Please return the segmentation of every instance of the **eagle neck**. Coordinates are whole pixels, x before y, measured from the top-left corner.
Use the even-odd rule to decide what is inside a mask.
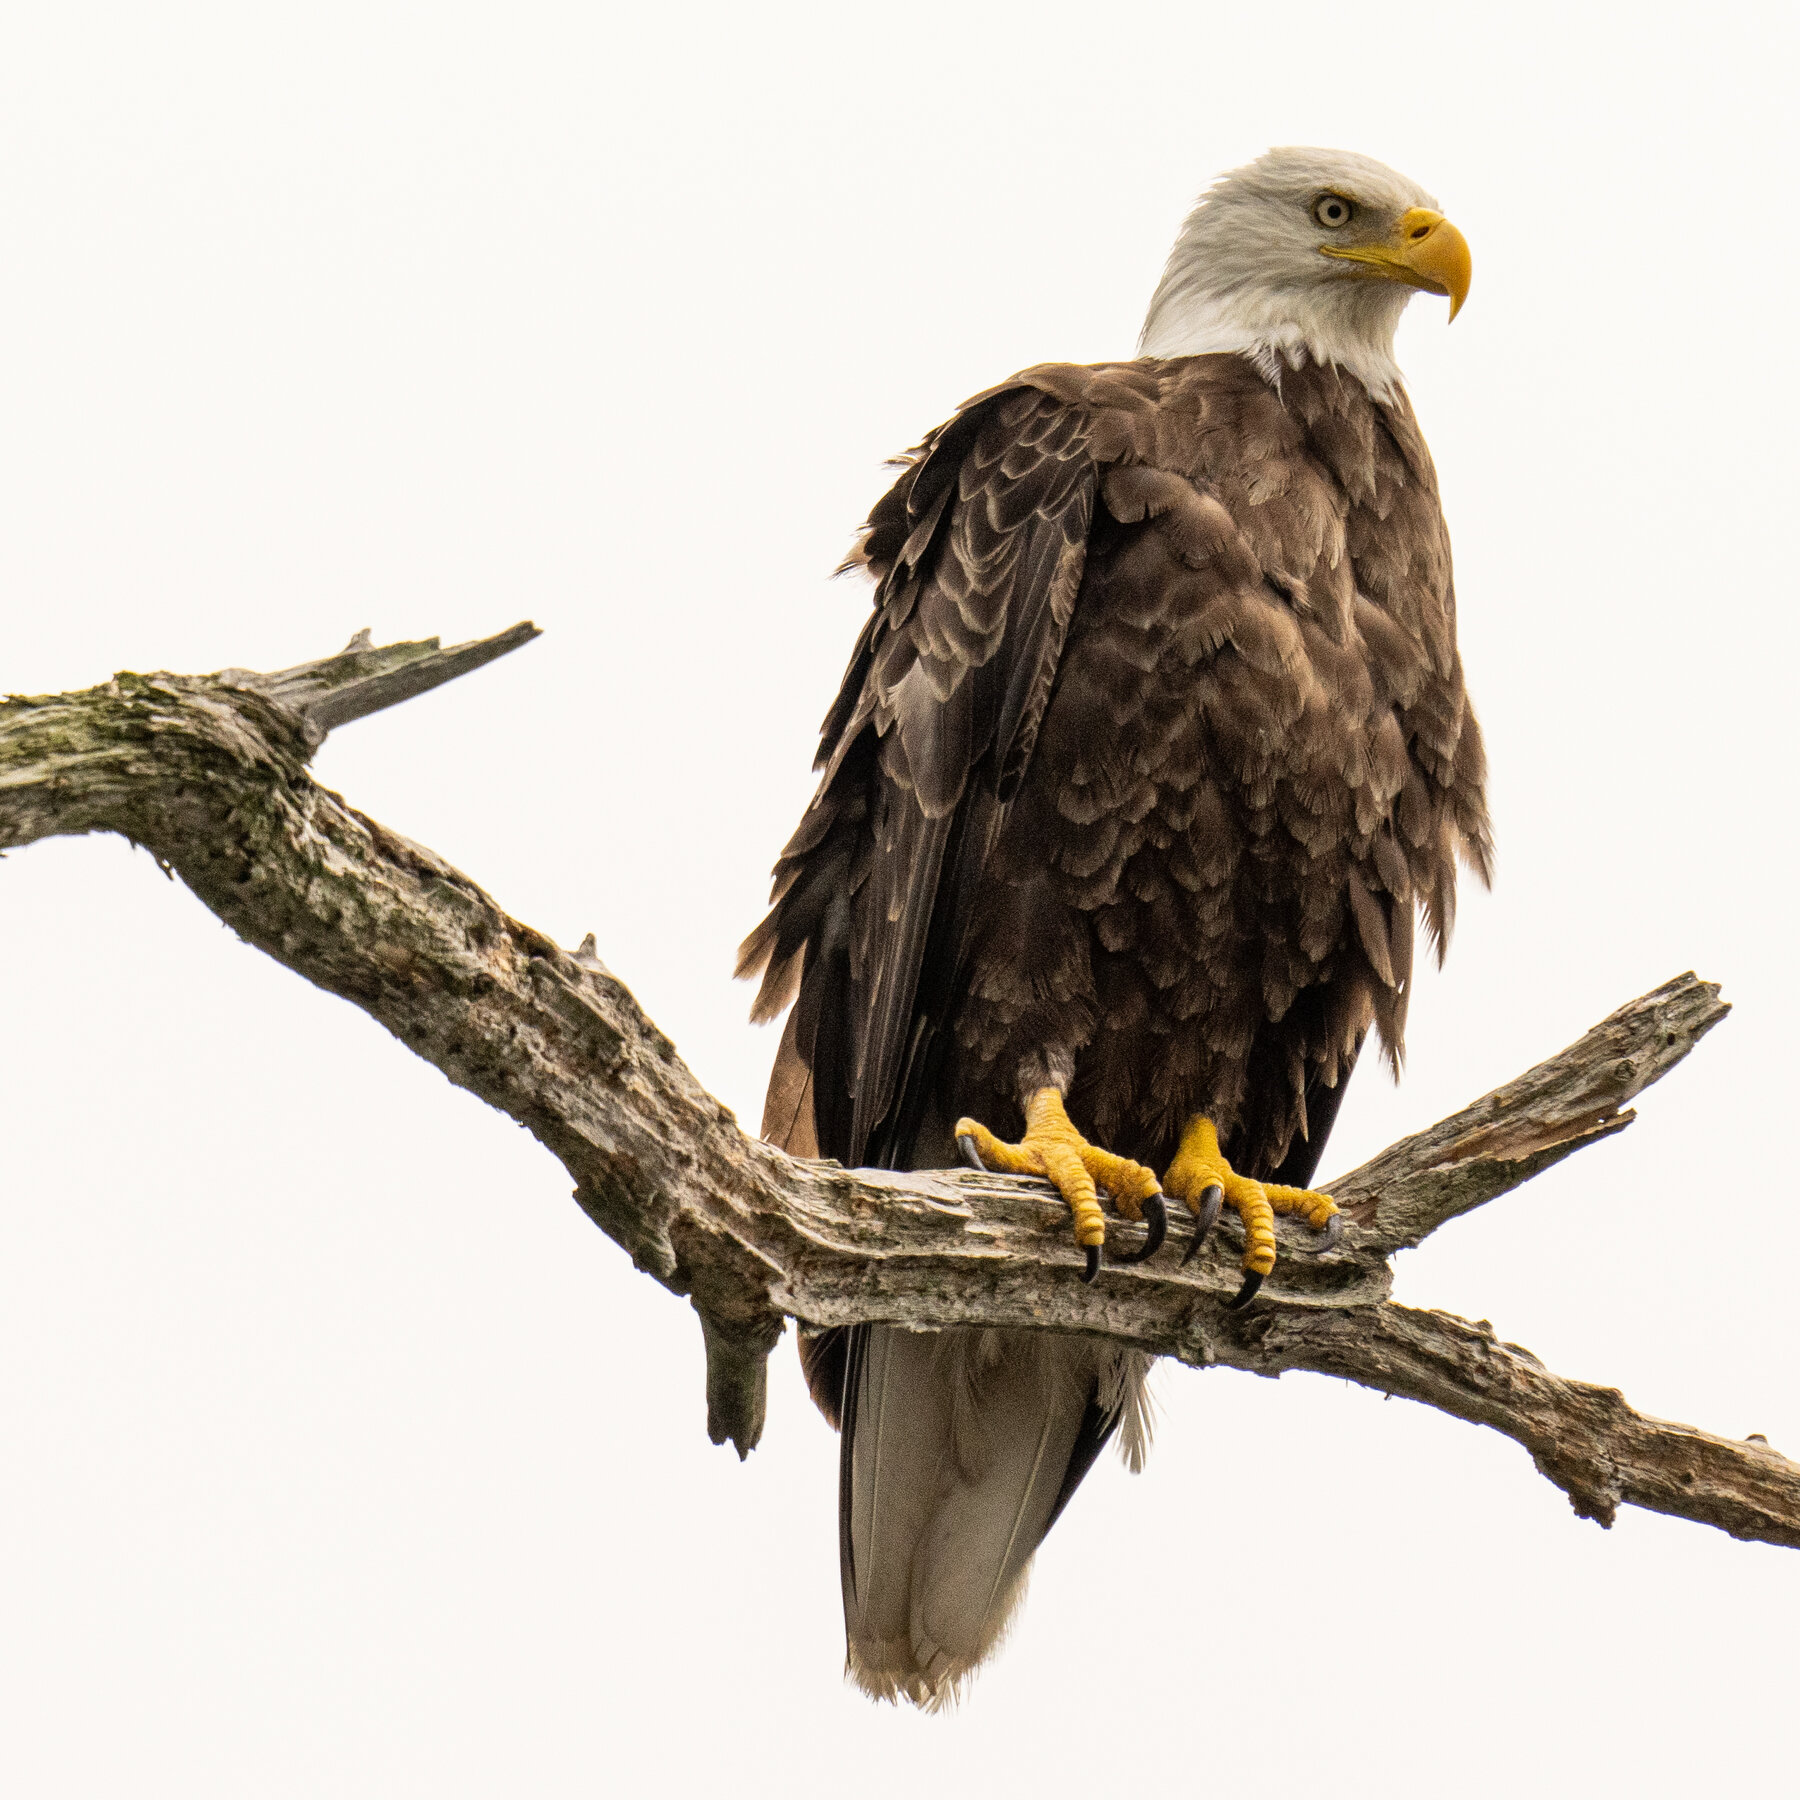
[[[1301,291],[1283,292],[1232,282],[1191,266],[1177,270],[1172,264],[1152,301],[1140,339],[1139,355],[1154,360],[1212,353],[1230,353],[1246,357],[1270,385],[1279,387],[1282,372],[1314,364],[1337,369],[1359,381],[1376,400],[1390,404],[1402,390],[1401,372],[1394,356],[1393,339],[1410,290],[1362,281],[1327,282]]]

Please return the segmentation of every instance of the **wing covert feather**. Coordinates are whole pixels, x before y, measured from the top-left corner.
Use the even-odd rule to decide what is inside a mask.
[[[909,1132],[897,1131],[909,1083],[916,1090],[939,1019],[921,1011],[921,987],[947,989],[966,937],[970,897],[1009,803],[1029,763],[1080,587],[1099,476],[1084,408],[1021,381],[977,398],[924,442],[875,511],[849,566],[866,565],[876,582],[874,607],[821,733],[819,791],[776,868],[774,909],[740,952],[739,974],[765,972],[755,1016],[772,1018],[802,987],[825,987],[802,1012],[839,1021],[828,1056],[802,1016],[796,1042],[813,1078],[820,1152],[863,1163],[878,1135],[881,1161],[905,1160]],[[849,900],[846,941],[828,949],[832,899]]]

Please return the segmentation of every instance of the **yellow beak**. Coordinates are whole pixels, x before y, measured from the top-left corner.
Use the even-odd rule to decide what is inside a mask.
[[[1371,278],[1391,280],[1450,299],[1449,319],[1454,320],[1465,301],[1471,284],[1472,262],[1466,238],[1444,216],[1428,208],[1412,208],[1399,219],[1389,243],[1363,246],[1321,245],[1321,254],[1355,262],[1366,268]]]

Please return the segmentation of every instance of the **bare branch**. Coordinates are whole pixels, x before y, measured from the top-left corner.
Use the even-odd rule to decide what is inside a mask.
[[[1540,1472],[1567,1494],[1577,1514],[1609,1527],[1621,1502],[1711,1525],[1739,1538],[1800,1548],[1800,1467],[1757,1438],[1737,1442],[1634,1412],[1619,1391],[1558,1377],[1527,1350],[1498,1340],[1491,1325],[1390,1303],[1364,1312],[1280,1320],[1261,1346],[1263,1353],[1284,1354],[1283,1334],[1291,1334],[1288,1366],[1339,1375],[1387,1393],[1406,1396],[1472,1422],[1490,1426],[1524,1445]]]
[[[258,691],[304,719],[316,749],[332,729],[401,703],[481,667],[542,634],[530,621],[523,621],[489,638],[441,649],[438,638],[374,648],[369,630],[359,631],[337,655],[268,674],[234,669],[219,672],[217,682]]]
[[[505,913],[465,875],[344,805],[304,771],[323,729],[406,697],[525,640],[529,626],[473,646],[365,646],[275,677],[124,676],[84,693],[0,703],[0,849],[71,831],[113,830],[153,850],[237,933],[320,987],[353,1001],[450,1078],[527,1126],[565,1165],[584,1209],[646,1272],[696,1305],[707,1343],[709,1433],[746,1453],[761,1433],[766,1357],[788,1315],[826,1326],[874,1318],[923,1326],[986,1322],[1098,1333],[1197,1365],[1219,1363],[1267,1375],[1310,1369],[1407,1396],[1514,1436],[1583,1514],[1607,1522],[1623,1500],[1773,1543],[1800,1544],[1800,1469],[1770,1450],[1639,1417],[1615,1392],[1561,1379],[1481,1326],[1391,1303],[1390,1253],[1632,1120],[1623,1104],[1674,1065],[1725,1012],[1713,987],[1686,975],[1625,1008],[1547,1063],[1334,1184],[1352,1219],[1338,1248],[1316,1255],[1304,1230],[1283,1220],[1278,1269],[1247,1314],[1224,1310],[1240,1279],[1230,1229],[1183,1270],[1184,1224],[1160,1257],[1084,1285],[1063,1207],[1041,1183],[964,1171],[902,1175],[792,1159],[742,1133],[586,942],[573,956]]]
[[[1336,1199],[1371,1231],[1371,1242],[1389,1250],[1415,1246],[1441,1224],[1519,1185],[1574,1150],[1625,1128],[1636,1114],[1618,1109],[1678,1063],[1730,1010],[1716,987],[1688,972],[1621,1008],[1564,1051],[1435,1126],[1395,1145],[1330,1187]]]

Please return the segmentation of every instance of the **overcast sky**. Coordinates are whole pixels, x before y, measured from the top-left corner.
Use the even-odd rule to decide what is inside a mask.
[[[587,931],[704,1081],[751,1123],[774,1047],[728,970],[810,786],[813,738],[868,600],[828,575],[901,450],[968,394],[1033,361],[1127,356],[1171,237],[1196,190],[1273,142],[1342,145],[1388,160],[1435,192],[1472,242],[1476,282],[1462,318],[1415,300],[1399,346],[1456,540],[1463,654],[1490,745],[1500,873],[1492,896],[1468,893],[1448,969],[1419,988],[1403,1085],[1359,1074],[1324,1165],[1339,1172],[1564,1044],[1617,1004],[1688,966],[1725,983],[1735,1015],[1641,1105],[1641,1122],[1401,1259],[1399,1296],[1460,1311],[1648,1410],[1800,1453],[1791,1140],[1800,972],[1794,952],[1795,33],[1791,8],[1546,5],[803,6],[59,5],[0,15],[0,689],[76,689],[124,668],[282,667],[349,638],[474,637],[529,615],[547,635],[503,664],[331,738],[318,775],[570,947]],[[779,1348],[764,1446],[745,1464],[706,1443],[698,1322],[583,1219],[550,1155],[368,1021],[241,944],[144,854],[101,839],[34,846],[0,868],[0,1790],[22,1796],[583,1796],[596,1793],[919,1794],[1721,1792],[1790,1779],[1799,1557],[1637,1511],[1602,1533],[1498,1436],[1322,1378],[1160,1370],[1161,1438],[1141,1478],[1104,1464],[1049,1539],[1015,1638],[951,1718],[879,1710],[842,1684],[833,1439]]]

